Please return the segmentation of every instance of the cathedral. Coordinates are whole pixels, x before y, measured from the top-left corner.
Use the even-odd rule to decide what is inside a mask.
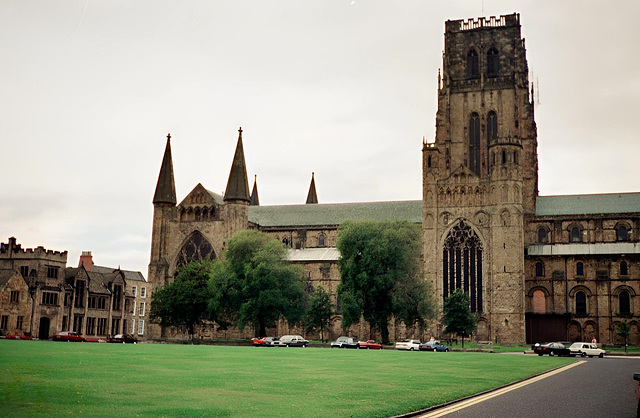
[[[331,293],[338,308],[330,329],[330,338],[342,335],[340,302],[335,292],[340,281],[336,246],[338,226],[345,220],[408,220],[422,225],[424,274],[430,284],[438,315],[426,331],[402,327],[390,327],[391,338],[442,336],[440,320],[444,298],[461,287],[470,295],[472,311],[478,315],[478,326],[472,339],[496,343],[529,343],[557,340],[620,343],[615,331],[617,323],[625,321],[632,325],[630,343],[640,344],[640,301],[640,246],[637,232],[640,225],[640,193],[538,196],[537,135],[526,51],[518,13],[497,17],[446,21],[442,69],[437,86],[438,104],[435,141],[422,143],[423,200],[333,204],[319,204],[313,175],[305,205],[260,206],[256,182],[250,192],[240,128],[225,195],[219,195],[198,184],[179,204],[176,195],[169,135],[154,196],[151,256],[148,274],[149,287],[153,289],[171,282],[178,268],[194,258],[221,257],[228,239],[240,230],[254,228],[274,236],[289,247],[289,261],[302,265],[310,287],[321,285]],[[199,338],[217,338],[233,334],[247,338],[246,332],[218,330],[215,323],[200,328]],[[177,331],[149,323],[144,332],[146,338],[171,338]],[[371,333],[364,322],[347,331],[361,338]],[[277,335],[296,331],[282,322],[272,332]]]

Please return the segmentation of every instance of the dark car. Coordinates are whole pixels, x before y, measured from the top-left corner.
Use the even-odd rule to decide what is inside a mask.
[[[69,341],[78,342],[83,342],[86,340],[83,336],[76,332],[70,331],[62,331],[62,332],[55,334],[51,337],[53,341],[62,341],[71,342]]]
[[[571,356],[569,349],[559,342],[552,342],[544,344],[539,345],[539,344],[534,345],[533,349],[534,353],[540,356],[546,355],[553,356]]]
[[[263,339],[263,346],[268,347],[280,346],[279,345],[279,339],[276,337],[267,337]]]
[[[356,339],[352,338],[354,337],[341,336],[335,341],[330,344],[331,348],[359,348],[359,345]]]
[[[109,339],[109,343],[130,343],[135,344],[139,341],[133,335],[127,334],[118,334],[113,337]]]
[[[440,341],[434,340],[430,340],[430,341],[423,343],[420,344],[419,349],[421,351],[434,351],[447,352],[449,351],[449,347],[440,343]]]

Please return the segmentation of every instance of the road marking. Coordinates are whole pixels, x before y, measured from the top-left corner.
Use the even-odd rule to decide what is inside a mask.
[[[437,410],[432,412],[419,415],[419,418],[432,418],[441,417],[476,404],[501,395],[554,375],[565,371],[573,367],[586,363],[585,359],[565,366],[532,378],[486,394],[475,397]]]

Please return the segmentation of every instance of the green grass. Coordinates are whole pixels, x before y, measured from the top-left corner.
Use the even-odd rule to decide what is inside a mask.
[[[3,415],[60,415],[79,414],[95,416],[173,415],[188,416],[264,416],[303,414],[307,416],[388,416],[421,409],[492,388],[575,361],[567,358],[470,353],[403,352],[392,350],[349,350],[310,348],[264,348],[194,345],[65,343],[0,340],[0,399]]]

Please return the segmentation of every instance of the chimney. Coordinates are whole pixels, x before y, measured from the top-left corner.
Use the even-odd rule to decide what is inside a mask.
[[[85,270],[90,271],[88,272],[92,271],[92,268],[94,264],[92,259],[92,255],[91,251],[82,251],[80,258],[78,267],[80,267],[84,266]]]

